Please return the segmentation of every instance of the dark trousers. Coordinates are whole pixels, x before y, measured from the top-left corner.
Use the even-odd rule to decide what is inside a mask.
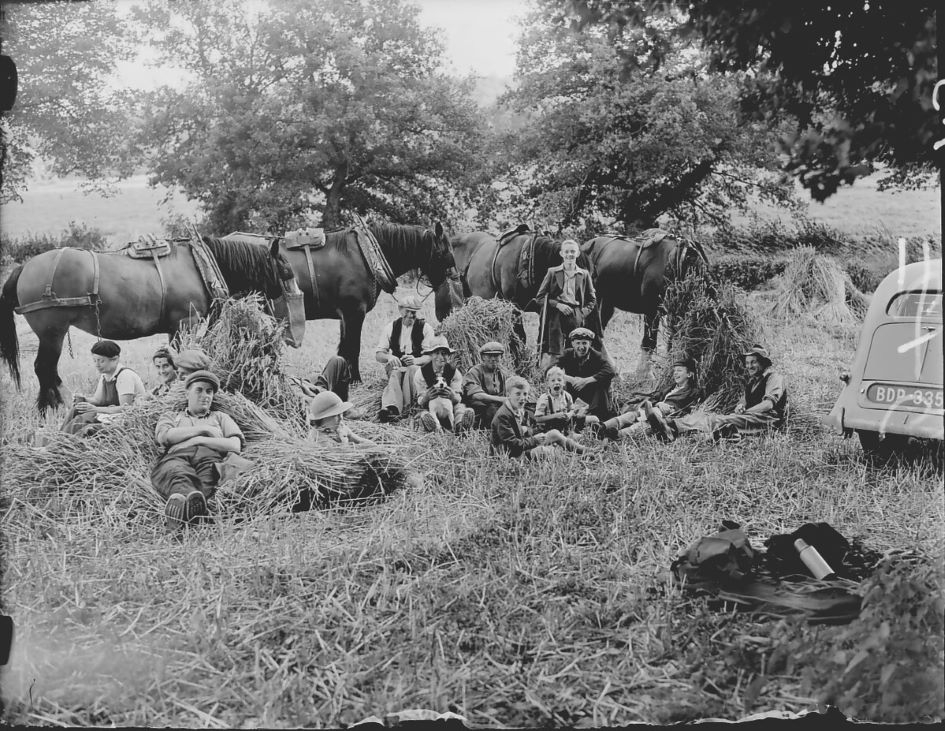
[[[188,494],[194,490],[200,490],[208,500],[213,496],[218,478],[214,465],[222,460],[225,455],[217,451],[203,447],[194,447],[173,453],[167,454],[160,458],[151,472],[152,485],[161,497],[166,500],[173,494]]]
[[[487,404],[474,404],[470,405],[475,414],[474,427],[487,429],[491,428],[492,421],[497,411],[502,405],[502,403],[489,403]]]
[[[348,400],[351,377],[350,368],[346,360],[339,356],[335,355],[328,360],[321,374],[316,378],[315,386],[332,391],[344,401]]]

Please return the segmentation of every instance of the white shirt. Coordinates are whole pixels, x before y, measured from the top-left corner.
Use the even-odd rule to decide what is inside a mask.
[[[393,321],[386,325],[379,338],[376,348],[376,352],[390,353],[389,345],[393,330]],[[402,327],[400,337],[400,351],[405,354],[412,354],[412,337],[411,337],[413,326],[408,327]],[[434,331],[432,326],[428,322],[424,322],[422,342],[426,342],[430,338],[434,337]]]
[[[134,371],[124,367],[119,362],[114,373],[110,376],[102,374],[98,382],[96,390],[92,397],[92,401],[102,401],[105,397],[105,381],[116,382],[116,390],[119,398],[124,395],[134,395],[135,401],[146,396],[146,389],[139,375]]]

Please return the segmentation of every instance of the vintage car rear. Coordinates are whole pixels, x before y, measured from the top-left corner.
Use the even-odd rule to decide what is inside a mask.
[[[870,452],[892,449],[906,441],[908,437],[941,440],[945,437],[945,410],[943,406],[943,354],[942,259],[934,259],[907,265],[888,275],[881,283],[874,294],[863,324],[854,360],[849,372],[840,376],[846,384],[825,423],[848,435],[857,432],[864,450]]]

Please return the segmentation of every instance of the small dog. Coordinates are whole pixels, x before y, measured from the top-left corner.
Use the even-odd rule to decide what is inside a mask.
[[[428,404],[428,411],[432,414],[436,421],[437,427],[437,431],[442,431],[444,422],[448,424],[451,431],[454,429],[454,423],[453,404],[450,398],[446,397],[438,397],[430,400]],[[447,384],[442,376],[438,376],[434,383],[434,387],[439,388],[447,388]]]

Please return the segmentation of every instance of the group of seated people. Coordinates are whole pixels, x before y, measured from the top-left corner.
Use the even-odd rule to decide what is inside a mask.
[[[475,428],[490,429],[491,453],[533,459],[565,451],[583,453],[604,443],[651,434],[668,443],[685,434],[702,433],[714,440],[764,432],[782,425],[787,407],[787,393],[782,376],[774,370],[768,352],[758,344],[743,354],[746,374],[744,393],[732,414],[717,414],[694,410],[702,398],[693,358],[683,357],[672,365],[672,387],[616,412],[610,384],[617,372],[609,359],[592,346],[595,335],[584,327],[573,328],[568,337],[570,345],[544,373],[545,391],[531,402],[528,381],[501,366],[505,345],[493,340],[479,347],[480,362],[464,374],[450,361],[454,351],[446,339],[417,317],[420,301],[411,297],[400,304],[401,316],[384,330],[375,355],[388,373],[379,420],[387,423],[417,412],[417,424],[427,432],[450,431],[459,434]],[[237,424],[224,412],[210,409],[221,382],[210,369],[211,359],[200,350],[173,351],[161,347],[151,358],[161,381],[149,394],[154,398],[167,394],[177,381],[183,384],[187,405],[182,411],[161,415],[155,430],[155,441],[166,450],[151,472],[152,485],[165,502],[165,521],[171,530],[206,519],[208,502],[229,461],[237,459],[245,440]],[[139,375],[120,363],[120,346],[104,339],[92,346],[93,363],[101,376],[91,396],[77,395],[61,430],[87,436],[148,394]],[[347,362],[334,355],[314,382],[301,381],[311,439],[339,444],[372,445],[371,441],[354,433],[343,418],[353,405],[347,399],[350,380]]]

